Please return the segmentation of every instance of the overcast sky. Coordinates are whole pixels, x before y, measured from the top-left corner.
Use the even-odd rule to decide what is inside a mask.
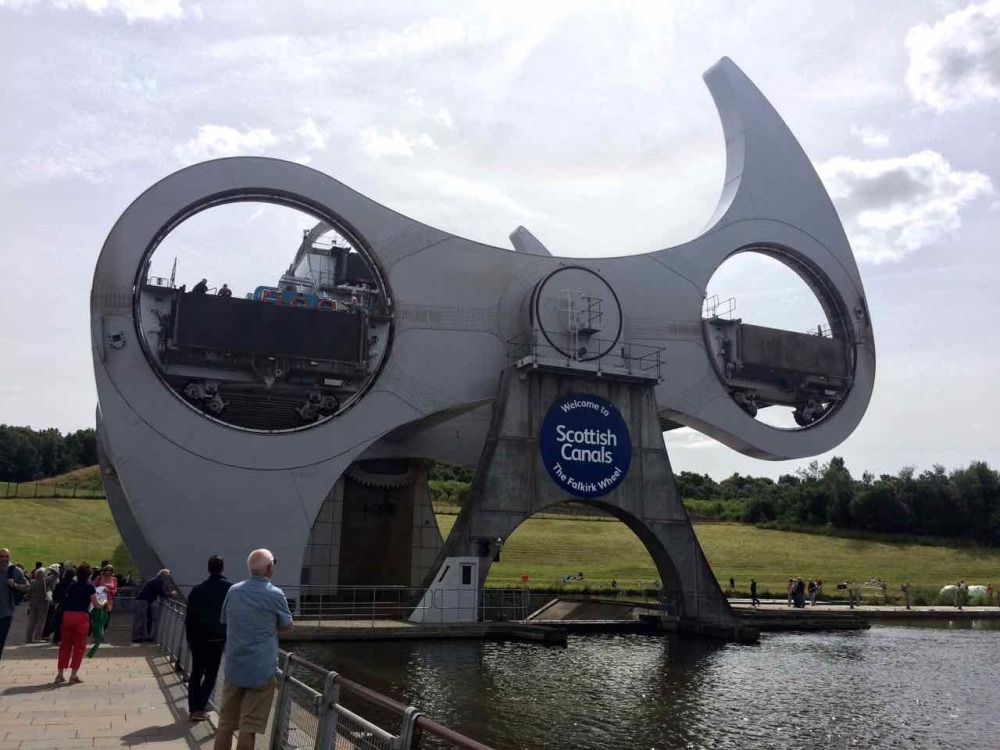
[[[95,260],[112,223],[145,188],[186,164],[223,155],[266,155],[304,162],[406,215],[453,233],[507,248],[509,231],[524,223],[558,256],[625,255],[682,243],[699,234],[719,198],[724,169],[722,130],[701,74],[722,55],[732,57],[771,100],[817,166],[848,230],[867,291],[877,341],[878,371],[873,401],[859,429],[835,451],[855,475],[985,460],[1000,469],[997,322],[1000,276],[1000,1],[891,3],[501,2],[488,3],[246,2],[167,0],[0,0],[0,267],[6,291],[0,302],[0,422],[70,430],[93,425],[96,398],[90,354],[89,293]],[[179,281],[228,281],[238,292],[277,280],[310,222],[288,209],[247,205],[213,209],[183,225],[157,252],[153,270],[167,275],[176,256]],[[737,296],[737,313],[748,321],[805,330],[819,310],[796,278],[770,262],[733,261],[713,279],[709,292]],[[778,476],[804,463],[754,461],[686,429],[667,435],[675,470]]]

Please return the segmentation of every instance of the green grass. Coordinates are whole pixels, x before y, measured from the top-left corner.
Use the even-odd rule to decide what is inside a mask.
[[[783,596],[788,577],[822,578],[827,596],[836,593],[835,584],[845,579],[862,580],[878,576],[888,582],[890,595],[898,595],[899,584],[908,579],[929,602],[943,585],[963,579],[971,583],[1000,582],[1000,549],[944,546],[835,537],[757,528],[747,525],[723,523],[695,523],[695,531],[716,576],[724,587],[732,575],[740,592],[748,591],[750,577],[756,577],[761,594],[767,591]],[[557,588],[563,574],[585,573],[583,583],[569,583],[568,589],[606,590],[615,578],[622,589],[638,589],[637,581],[653,582],[658,577],[650,557],[635,535],[622,523],[609,517],[580,517],[543,513],[528,520],[505,542],[500,561],[492,567],[487,585],[501,587],[520,585],[522,575],[528,575],[532,587]],[[4,520],[0,544],[11,548],[13,558],[30,568],[37,559],[47,564],[62,559],[95,563],[109,557],[120,571],[136,569],[122,543],[106,502],[97,500],[0,499]],[[458,516],[440,512],[437,517],[441,532],[447,536]]]
[[[69,559],[77,563],[83,561],[97,566],[102,559],[110,559],[117,570],[123,573],[127,571],[138,572],[135,564],[122,541],[106,501],[102,500],[56,499],[0,499],[0,511],[3,515],[3,529],[0,533],[0,546],[10,548],[12,561],[23,563],[29,571],[37,560],[47,565]]]
[[[748,592],[750,577],[756,577],[760,592],[770,591],[782,596],[789,577],[820,578],[825,582],[824,594],[834,595],[836,583],[847,579],[861,581],[878,576],[888,582],[890,595],[898,594],[899,584],[908,580],[925,595],[961,578],[973,583],[984,583],[1000,577],[1000,549],[937,547],[829,537],[801,533],[759,529],[741,524],[695,523],[695,531],[718,581],[726,588],[729,576],[735,577],[738,591]],[[564,573],[584,572],[584,584],[594,588],[606,588],[614,578],[624,587],[635,588],[638,580],[649,581],[658,577],[650,557],[635,535],[623,524],[614,520],[551,518],[530,518],[505,542],[500,561],[492,567],[487,585],[502,586],[518,585],[524,573],[533,585],[554,587]],[[454,523],[455,516],[438,516],[442,532],[446,534]]]

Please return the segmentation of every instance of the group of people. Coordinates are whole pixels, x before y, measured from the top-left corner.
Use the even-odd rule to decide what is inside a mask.
[[[189,720],[197,722],[208,718],[207,709],[224,656],[223,679],[214,750],[230,750],[238,732],[236,750],[253,750],[257,734],[265,733],[276,685],[275,678],[278,662],[278,636],[292,630],[293,618],[283,590],[270,584],[277,561],[269,549],[257,549],[247,557],[248,579],[234,584],[224,576],[224,560],[215,554],[207,560],[208,577],[190,590],[185,617],[185,628],[192,659],[188,683]],[[82,683],[79,673],[90,631],[99,646],[120,586],[112,565],[106,562],[95,573],[87,563],[61,565],[58,584],[52,591],[59,623],[55,632],[60,646],[54,683]],[[10,550],[0,548],[0,573],[6,585],[0,596],[0,657],[17,606],[24,597],[35,603],[29,616],[28,642],[32,642],[43,611],[48,612],[44,586],[51,570],[38,563],[30,578],[21,567],[10,564]],[[155,638],[158,603],[176,595],[169,570],[163,569],[136,593],[132,640],[143,642]],[[41,598],[30,598],[43,591]]]
[[[214,744],[214,750],[231,750],[234,734],[239,733],[236,750],[253,750],[256,735],[265,733],[276,685],[275,677],[278,658],[278,636],[289,632],[294,622],[284,592],[270,583],[277,560],[268,549],[257,549],[247,557],[248,579],[234,585],[224,575],[224,560],[216,554],[209,558],[207,565],[208,577],[193,588],[188,597],[185,619],[185,630],[192,657],[188,686],[189,717],[192,722],[208,719],[207,706],[215,685],[220,665],[225,657],[218,723]]]
[[[191,288],[191,293],[196,294],[207,294],[208,290],[207,278],[203,278]],[[217,296],[224,297],[232,297],[232,291],[225,282],[216,292]]]
[[[822,580],[818,579],[810,579],[806,583],[801,577],[789,578],[787,589],[787,605],[797,608],[804,608],[806,605],[806,598],[808,594],[810,604],[815,606],[818,597],[822,589]]]

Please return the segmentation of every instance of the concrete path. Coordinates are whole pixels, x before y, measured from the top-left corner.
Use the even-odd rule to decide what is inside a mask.
[[[731,606],[740,609],[755,609],[759,611],[802,611],[822,613],[834,613],[853,612],[870,615],[899,615],[901,620],[908,616],[918,620],[922,615],[951,616],[957,619],[1000,618],[1000,606],[965,606],[960,610],[952,605],[914,606],[908,611],[903,605],[885,605],[870,603],[857,605],[852,609],[845,602],[829,603],[820,602],[815,606],[808,604],[804,610],[797,610],[787,605],[787,600],[770,599],[762,600],[760,607],[752,608],[750,599],[729,598]]]
[[[93,659],[85,659],[80,671],[83,684],[52,684],[56,671],[57,647],[47,644],[23,645],[27,608],[23,605],[18,608],[0,663],[0,750],[153,747],[164,750],[211,747],[215,721],[194,723],[187,720],[186,687],[183,680],[154,645],[134,645],[129,642],[131,617],[116,613],[109,643],[103,644]]]

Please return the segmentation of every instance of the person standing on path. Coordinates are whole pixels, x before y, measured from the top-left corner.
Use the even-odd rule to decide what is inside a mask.
[[[0,659],[2,654],[5,643],[13,618],[15,606],[20,601],[20,597],[29,590],[29,583],[23,572],[18,568],[10,564],[10,549],[0,548],[0,578],[3,582],[4,587],[0,594]]]
[[[903,583],[900,587],[904,597],[905,607],[907,610],[911,610],[911,587],[909,581]]]
[[[136,597],[134,603],[134,615],[132,633],[132,641],[139,643],[152,641],[155,636],[155,630],[158,617],[158,605],[160,600],[172,597],[175,593],[167,588],[167,581],[170,575],[169,569],[162,569],[156,576],[145,583]]]
[[[206,565],[210,576],[191,590],[188,600],[185,618],[186,633],[192,656],[192,662],[188,684],[188,704],[190,721],[200,721],[209,719],[206,709],[215,684],[226,641],[226,627],[221,622],[222,607],[232,583],[223,576],[224,562],[222,557],[213,554]]]
[[[751,605],[753,607],[760,607],[760,601],[757,595],[757,583],[754,577],[753,579],[752,577],[750,585]]]
[[[53,592],[53,604],[55,608],[53,615],[51,624],[52,634],[52,641],[54,645],[59,645],[61,636],[62,612],[63,614],[62,606],[66,593],[76,578],[76,567],[71,565],[64,567],[62,578],[56,586]]]
[[[115,577],[114,568],[109,562],[103,566],[98,579],[94,582],[96,587],[104,586],[104,592],[108,599],[108,603],[105,621],[105,627],[109,626],[112,612],[114,599],[117,594],[118,588],[117,578]]]
[[[48,601],[44,568],[36,568],[29,586],[28,599],[29,608],[25,634],[25,644],[31,644],[41,639],[41,632],[43,628],[48,607]]]
[[[226,626],[226,643],[223,684],[218,726],[213,750],[231,750],[234,732],[240,731],[236,750],[254,750],[256,735],[265,733],[274,693],[278,654],[278,635],[291,632],[292,618],[283,590],[270,584],[276,561],[270,550],[258,549],[251,553],[246,563],[251,577],[230,587],[224,602],[221,619]]]
[[[62,627],[58,657],[58,671],[54,683],[66,683],[64,672],[67,667],[71,668],[70,684],[82,682],[78,674],[86,649],[90,618],[89,612],[91,608],[99,609],[107,607],[107,599],[99,600],[97,595],[96,588],[90,581],[92,569],[85,563],[81,563],[77,568],[77,580],[69,586],[62,604]]]

